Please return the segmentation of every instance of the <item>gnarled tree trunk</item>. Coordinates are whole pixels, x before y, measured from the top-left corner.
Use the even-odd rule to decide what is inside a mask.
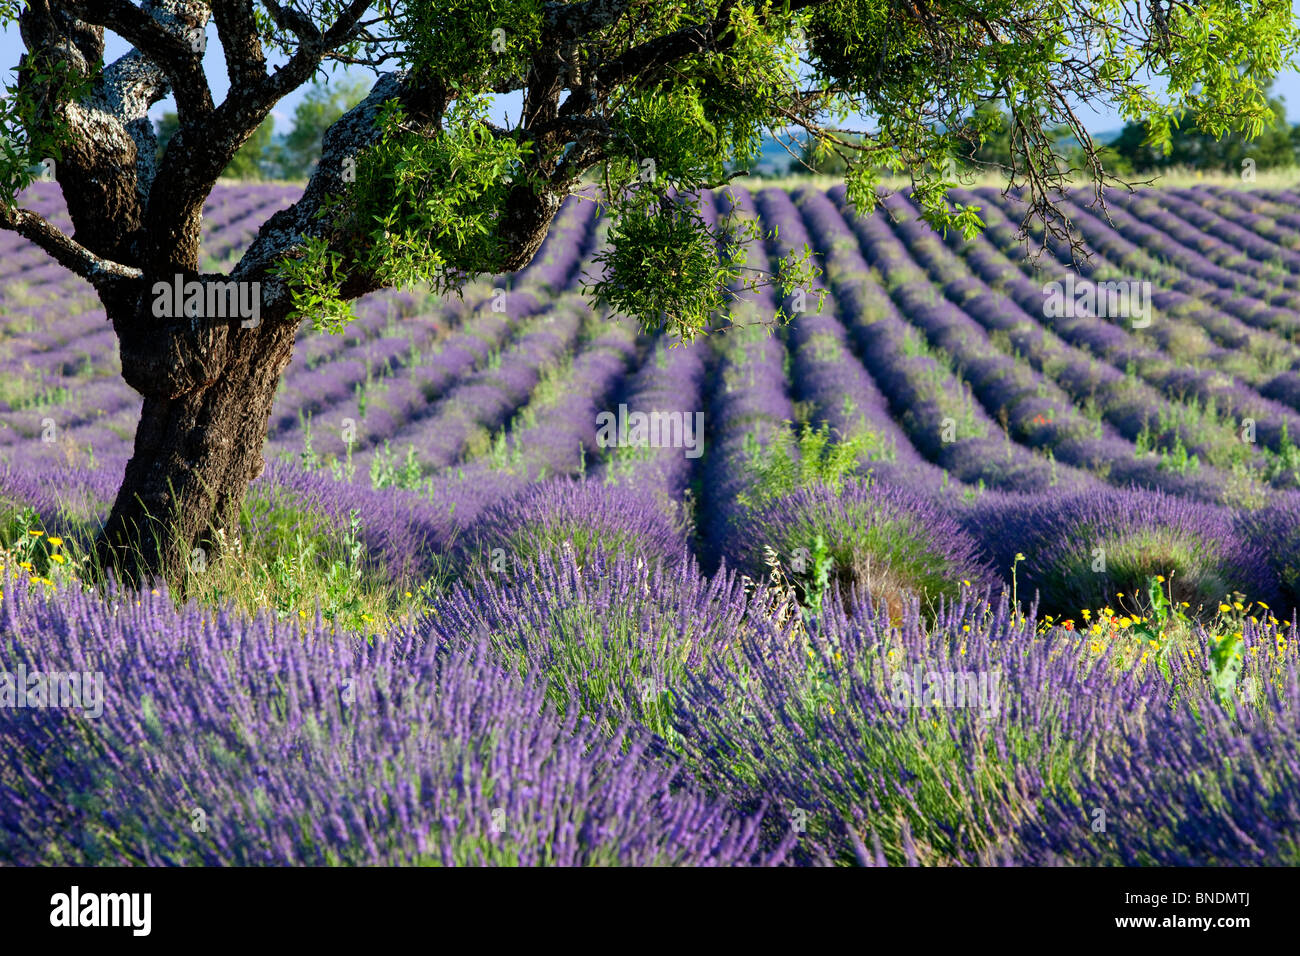
[[[110,515],[96,542],[99,562],[128,581],[138,582],[148,575],[159,575],[175,584],[184,580],[186,569],[212,560],[238,543],[240,510],[249,482],[261,474],[264,464],[262,450],[279,377],[291,358],[296,323],[284,321],[265,323],[254,329],[222,327],[197,336],[177,335],[178,342],[200,350],[222,342],[226,361],[217,365],[211,380],[200,374],[204,366],[173,350],[170,357],[179,363],[164,372],[158,369],[159,347],[158,320],[149,316],[150,335],[122,335],[122,359],[126,379],[145,396],[131,459]],[[129,324],[140,327],[141,321],[133,314]],[[114,322],[121,329],[128,322]]]

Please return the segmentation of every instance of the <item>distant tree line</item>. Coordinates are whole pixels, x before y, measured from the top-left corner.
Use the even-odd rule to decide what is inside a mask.
[[[1293,167],[1300,163],[1300,124],[1289,124],[1282,99],[1269,97],[1273,117],[1253,139],[1238,133],[1219,138],[1199,129],[1189,116],[1169,131],[1167,150],[1161,143],[1162,137],[1143,123],[1131,123],[1099,150],[1099,157],[1108,172],[1123,176],[1147,174],[1178,168],[1230,173],[1242,171],[1252,159],[1256,170]],[[960,166],[988,171],[1012,168],[1013,130],[1009,114],[988,103],[976,111],[964,126],[968,148],[956,158]],[[800,160],[790,163],[789,173],[812,172],[841,175],[846,165],[841,152],[811,139],[804,141]],[[1083,165],[1084,150],[1066,127],[1055,131],[1066,161],[1077,168]],[[840,135],[844,139],[855,143],[856,136]]]
[[[295,108],[292,129],[280,139],[275,138],[273,119],[268,116],[229,163],[223,174],[227,178],[246,180],[281,179],[301,179],[309,177],[320,154],[324,133],[334,121],[363,100],[369,90],[369,82],[347,78],[327,83],[315,81]],[[179,126],[177,113],[169,111],[156,124],[158,152],[160,158]]]
[[[1170,131],[1168,152],[1161,146],[1145,123],[1128,123],[1116,137],[1099,149],[1099,157],[1109,173],[1126,176],[1154,173],[1174,168],[1200,169],[1209,172],[1241,172],[1245,160],[1253,158],[1257,171],[1300,165],[1300,124],[1289,124],[1282,99],[1270,97],[1273,118],[1253,140],[1238,133],[1219,138],[1198,129],[1189,117]],[[327,83],[316,81],[295,108],[291,132],[275,138],[273,121],[269,116],[233,158],[223,176],[243,180],[308,178],[314,168],[326,128],[365,97],[369,87],[365,81],[347,78]],[[963,129],[966,147],[955,159],[963,168],[990,171],[1012,167],[1013,131],[1010,114],[993,104],[984,104],[973,113]],[[843,176],[849,152],[805,138],[798,159],[771,172],[775,175],[809,173]],[[1064,126],[1055,131],[1065,161],[1077,168],[1083,165],[1084,149]],[[159,156],[178,127],[177,113],[168,111],[156,124]],[[857,135],[836,133],[837,137],[849,142],[861,142]]]

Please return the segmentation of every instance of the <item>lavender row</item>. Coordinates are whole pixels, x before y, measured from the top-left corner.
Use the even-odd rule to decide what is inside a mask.
[[[489,450],[435,478],[431,498],[446,504],[456,529],[466,530],[482,511],[540,483],[554,478],[580,476],[597,449],[597,416],[606,411],[610,399],[636,356],[637,335],[633,323],[589,314],[587,340],[564,371],[553,375],[533,396]]]
[[[385,432],[394,445],[413,445],[421,465],[427,470],[437,470],[454,464],[475,435],[500,427],[536,387],[546,367],[560,362],[576,340],[583,310],[581,302],[571,297],[559,300],[551,310],[528,321],[522,334],[508,351],[502,353],[497,364],[489,364],[454,386],[422,415],[402,419],[392,416],[392,430],[384,425],[370,425],[375,434]],[[325,446],[326,454],[339,453],[331,446]],[[368,453],[363,453],[360,460],[369,461]]]
[[[536,303],[545,292],[568,290],[576,279],[585,253],[589,251],[594,237],[594,209],[592,204],[572,197],[562,208],[533,262],[512,277],[472,283],[465,291],[463,297],[450,297],[442,303],[437,319],[454,322],[490,302],[494,310],[523,316],[535,314]],[[344,342],[337,337],[316,335],[308,339],[311,350],[306,364],[309,370],[328,360],[335,360],[345,354]],[[404,306],[414,308],[414,297],[401,293],[392,293],[379,301],[397,304],[399,316],[411,314]],[[285,380],[288,387],[293,388],[301,366],[296,362],[287,370]],[[360,378],[355,378],[345,384],[354,385]],[[368,333],[377,334],[371,326]],[[301,338],[309,333],[304,329]]]
[[[6,620],[0,636],[6,662],[38,672],[92,671],[102,676],[102,713],[88,721],[66,708],[0,709],[0,740],[8,754],[39,755],[41,773],[24,760],[0,766],[0,828],[4,862],[131,865],[520,864],[731,864],[779,862],[783,855],[758,852],[758,820],[737,817],[722,804],[676,787],[672,763],[655,761],[649,736],[623,728],[607,735],[572,700],[558,705],[534,666],[516,675],[481,636],[402,633],[373,643],[336,634],[319,622],[301,627],[264,617],[251,621],[194,607],[177,611],[166,593],[114,604],[69,590],[49,600],[18,586],[5,588]]]
[[[1292,437],[1296,432],[1295,412],[1300,411],[1300,377],[1293,371],[1277,373],[1276,368],[1300,363],[1300,350],[1287,339],[1271,332],[1254,329],[1229,316],[1206,307],[1184,293],[1156,290],[1152,295],[1153,302],[1161,307],[1160,338],[1167,352],[1194,354],[1196,365],[1210,364],[1216,371],[1200,371],[1179,364],[1158,356],[1148,361],[1137,361],[1141,373],[1171,395],[1191,395],[1203,402],[1216,401],[1241,418],[1250,418],[1260,425],[1264,444],[1276,450],[1284,423]],[[1219,349],[1199,347],[1188,327],[1175,325],[1171,319],[1189,319],[1229,347]],[[1105,233],[1105,227],[1088,214],[1066,204],[1085,229]],[[1238,385],[1222,373],[1239,374],[1249,386]]]
[[[1232,301],[1234,294],[1181,274],[1166,267],[1139,268],[1137,274],[1157,275],[1172,289],[1156,289],[1152,299],[1166,316],[1190,319],[1194,326],[1168,332],[1163,340],[1174,348],[1199,350],[1192,328],[1198,326],[1224,348],[1214,353],[1216,363],[1222,369],[1240,375],[1258,389],[1262,396],[1300,411],[1300,376],[1294,371],[1276,371],[1280,368],[1294,367],[1300,359],[1300,352],[1290,339],[1300,327],[1294,314],[1278,309],[1267,310],[1267,320],[1252,324],[1225,312],[1206,307],[1199,300],[1219,302]],[[1116,249],[1136,248],[1085,211],[1076,212],[1076,220],[1093,245],[1114,259]],[[1140,253],[1126,261],[1151,260]],[[1195,298],[1175,289],[1191,289]]]
[[[938,488],[944,481],[943,470],[925,460],[891,416],[887,400],[850,347],[843,324],[836,314],[835,300],[819,275],[804,294],[794,293],[784,303],[793,320],[788,329],[788,345],[793,362],[793,382],[797,400],[813,404],[812,424],[828,424],[839,436],[858,440],[864,446],[859,459],[864,471],[897,483]],[[776,233],[769,243],[773,269],[776,260],[813,244],[796,207],[784,190],[766,189],[757,198],[765,225]]]
[[[1280,288],[1261,285],[1255,280],[1220,266],[1208,257],[1229,258],[1236,253],[1220,242],[1203,236],[1198,243],[1195,231],[1172,216],[1146,213],[1163,224],[1157,228],[1131,214],[1122,198],[1111,205],[1110,218],[1115,225],[1109,229],[1144,250],[1151,250],[1186,275],[1171,284],[1171,288],[1189,293],[1234,315],[1250,325],[1288,335],[1299,326],[1296,313],[1298,297]],[[1199,248],[1191,249],[1189,243],[1197,243]]]
[[[667,512],[676,512],[690,481],[694,457],[701,453],[704,439],[703,398],[708,345],[700,340],[683,346],[660,337],[649,344],[649,356],[629,382],[615,407],[601,410],[612,416],[616,440],[603,448],[603,455],[591,472],[593,479],[626,487],[657,500]],[[647,432],[642,438],[632,430],[640,425]],[[660,423],[658,431],[650,430],[653,423]]]
[[[1133,214],[1145,220],[1148,214],[1154,214],[1157,207],[1170,213],[1176,221],[1175,234],[1192,238],[1195,245],[1211,248],[1231,248],[1236,254],[1224,262],[1226,267],[1244,274],[1257,282],[1260,287],[1279,286],[1300,291],[1300,278],[1293,273],[1300,264],[1300,254],[1277,245],[1210,209],[1195,204],[1172,191],[1157,191],[1144,202],[1130,203],[1128,207]],[[1162,222],[1171,222],[1161,216]]]
[[[778,307],[770,285],[746,291],[736,285],[727,320],[733,328],[717,338],[705,403],[707,430],[706,454],[701,471],[703,492],[698,530],[708,564],[720,562],[728,526],[742,513],[737,498],[749,488],[752,477],[747,465],[752,455],[788,429],[795,418],[784,367],[785,349],[769,328]],[[738,230],[742,222],[756,218],[755,202],[747,190],[735,186],[712,194],[719,224],[730,223]],[[746,263],[761,263],[765,257],[761,242],[752,238],[745,243]]]
[[[1048,309],[1048,286],[1030,282],[1013,262],[984,236],[969,243],[950,238],[949,242],[982,281],[1009,297],[1001,300],[982,294],[979,282],[969,289],[958,282],[946,290],[985,326],[1003,332],[1011,346],[1068,391],[1077,403],[1088,405],[1132,442],[1143,436],[1162,444],[1173,442],[1224,465],[1258,461],[1256,445],[1244,443],[1237,423],[1220,423],[1219,412],[1209,413],[1215,400],[1233,408],[1249,409],[1267,419],[1261,428],[1269,441],[1279,438],[1278,422],[1268,416],[1287,411],[1244,389],[1228,390],[1220,378],[1173,366],[1167,357],[1142,345],[1121,328],[1092,314],[1095,308],[1071,300],[1067,309]],[[1173,490],[1188,481],[1187,493],[1210,496],[1220,476],[1209,471],[1199,476],[1153,475],[1155,482],[1141,483]],[[1051,278],[1060,290],[1073,288],[1073,276],[1064,265],[1040,268],[1036,282]],[[996,208],[986,212],[989,234],[1005,236],[1011,229]],[[1180,403],[1189,393],[1208,402],[1205,410]],[[1160,387],[1170,399],[1139,381],[1139,375]],[[1040,324],[1063,338],[1068,346],[1040,328]],[[1107,360],[1113,368],[1096,362],[1094,356]]]
[[[872,273],[888,275],[905,266],[898,248],[889,244],[889,229],[878,216],[858,217],[849,208],[842,189],[828,194],[802,189],[796,198],[807,227],[826,259],[828,276],[841,314],[848,320],[851,338],[861,360],[889,400],[894,415],[907,432],[915,447],[962,482],[1006,489],[1044,490],[1057,484],[1064,472],[1071,483],[1091,481],[1090,477],[1066,466],[1056,466],[1013,442],[1004,434],[1001,441],[989,435],[998,428],[957,377],[932,355]]]
[[[1238,460],[1241,420],[1248,418],[1257,424],[1260,444],[1277,449],[1284,424],[1293,435],[1300,426],[1300,418],[1289,408],[1229,379],[1220,372],[1175,363],[1168,354],[1149,348],[1119,325],[1118,321],[1137,321],[1136,317],[1117,315],[1100,318],[1092,310],[1075,304],[1072,315],[1047,315],[1045,287],[1030,282],[1006,253],[997,250],[1014,242],[1010,235],[1014,229],[995,206],[985,213],[990,223],[985,236],[971,244],[958,244],[960,251],[986,282],[1006,288],[1026,312],[1037,309],[1042,321],[1068,341],[1107,361],[1116,370],[1124,369],[1126,379],[1135,373],[1177,403],[1191,400],[1216,408],[1215,416],[1234,416],[1238,421],[1219,425],[1204,437],[1227,458]],[[1159,397],[1152,399],[1135,394],[1118,424],[1132,438],[1133,412],[1141,408],[1158,413],[1168,404]],[[1070,270],[1064,263],[1040,265],[1039,281],[1044,273],[1065,288],[1071,287]],[[1191,434],[1181,436],[1190,446],[1198,440]],[[1170,325],[1167,316],[1154,323],[1158,327]],[[1131,382],[1126,388],[1132,393],[1137,386]],[[1151,300],[1159,301],[1159,292]]]
[[[593,211],[591,204],[572,199],[565,206],[533,264],[512,277],[513,292],[501,286],[490,289],[476,284],[464,297],[448,300],[439,317],[439,324],[462,324],[467,315],[471,326],[428,350],[431,328],[427,322],[416,321],[414,334],[408,333],[405,344],[396,338],[388,343],[387,353],[378,356],[388,368],[380,388],[378,417],[387,420],[387,424],[371,425],[360,438],[362,449],[393,433],[399,422],[422,411],[456,381],[479,364],[518,330],[520,323],[546,308],[543,296],[553,286],[562,291],[573,284],[592,235]],[[335,421],[364,419],[361,390],[369,391],[373,383],[370,376],[374,363],[373,347],[357,354],[358,347],[335,355],[335,362],[296,376],[292,365],[272,419],[273,442],[282,450],[302,441],[301,422],[303,412]],[[340,451],[327,436],[324,451],[331,454]],[[399,361],[402,352],[409,352],[409,363]]]
[[[995,414],[1017,441],[1052,452],[1053,458],[1122,485],[1136,484],[1217,499],[1221,486],[1218,475],[1208,473],[1191,479],[1161,470],[1159,460],[1137,456],[1131,442],[1079,413],[1072,399],[1058,384],[1032,371],[1043,366],[1031,357],[1027,366],[1006,355],[989,340],[988,330],[1034,324],[1034,319],[1005,301],[999,302],[988,291],[918,218],[919,211],[898,194],[885,201],[885,210],[893,217],[904,248],[928,271],[909,281],[896,283],[894,295],[908,317],[937,346],[954,356],[962,375],[971,383],[986,409]],[[1056,357],[1064,360],[1081,358],[1063,349]],[[937,301],[936,285],[952,301]]]

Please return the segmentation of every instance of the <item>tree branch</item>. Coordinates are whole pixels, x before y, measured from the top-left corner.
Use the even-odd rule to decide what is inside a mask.
[[[325,54],[349,41],[357,24],[370,4],[371,0],[353,0],[331,27],[322,33],[311,24],[311,33],[304,28],[300,34],[301,45],[291,58],[266,81],[261,84],[260,89],[262,97],[271,97],[267,107],[308,80],[324,58]]]
[[[266,61],[255,19],[251,0],[211,0],[212,12],[227,65],[227,70],[232,89],[236,89],[263,81],[266,77]]]
[[[102,258],[70,238],[41,215],[25,208],[0,205],[0,227],[12,230],[40,247],[62,265],[88,281],[98,289],[142,278],[141,270]]]
[[[735,39],[723,37],[730,29],[730,13],[736,0],[723,0],[715,17],[707,23],[691,25],[647,41],[626,51],[600,67],[595,78],[579,90],[575,89],[560,111],[561,115],[582,115],[594,108],[595,104],[616,87],[635,78],[637,86],[645,87],[658,80],[662,70],[673,63],[691,55],[725,50]]]
[[[421,94],[408,82],[409,74],[391,73],[379,77],[368,96],[331,125],[323,137],[321,157],[301,198],[291,206],[277,213],[265,222],[231,274],[231,278],[240,281],[261,281],[263,291],[263,314],[274,320],[287,314],[292,304],[284,282],[271,275],[271,269],[286,258],[294,258],[306,238],[327,236],[333,224],[317,215],[325,207],[329,197],[343,193],[349,187],[343,177],[345,161],[379,140],[382,134],[377,120],[381,104],[392,99],[407,101],[418,99]],[[362,276],[354,276],[344,287],[351,298],[379,287]]]
[[[162,1],[138,6],[128,0],[57,0],[81,21],[112,30],[160,66],[168,76],[177,101],[178,113],[183,123],[190,117],[208,114],[213,110],[212,96],[202,66],[202,53],[193,49],[189,37],[189,30],[204,30],[208,16],[208,6],[195,0],[176,0],[165,5]]]
[[[630,0],[583,0],[578,3],[548,2],[543,7],[543,21],[546,30],[558,38],[571,40],[579,39],[612,25],[630,8]]]
[[[148,109],[167,95],[170,88],[162,68],[138,50],[133,49],[107,66],[96,81],[91,98],[99,110],[121,123],[134,143],[136,152],[135,190],[139,208],[143,209],[157,171],[157,141],[153,123],[148,117]]]

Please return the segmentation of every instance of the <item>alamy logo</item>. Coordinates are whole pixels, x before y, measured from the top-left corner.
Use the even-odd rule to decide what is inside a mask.
[[[999,697],[1000,671],[924,671],[921,664],[917,662],[910,673],[905,670],[895,671],[892,676],[892,703],[898,708],[979,708],[981,718],[996,718],[1000,710]]]
[[[130,927],[134,936],[149,936],[151,929],[151,893],[81,893],[78,886],[73,885],[69,893],[56,893],[51,898],[50,925],[56,927]]]
[[[1092,316],[1104,318],[1132,318],[1132,328],[1145,328],[1151,324],[1151,285],[1149,281],[1133,280],[1094,282],[1084,279],[1077,279],[1073,273],[1067,273],[1064,280],[1048,282],[1041,288],[1045,297],[1044,316],[1050,318]]]
[[[19,663],[15,672],[0,671],[0,708],[54,708],[83,709],[88,718],[102,717],[104,700],[104,676],[102,672],[92,672],[28,671],[25,664]]]
[[[634,446],[658,448],[684,448],[686,458],[698,458],[702,453],[702,443],[704,427],[704,412],[687,413],[676,411],[629,412],[627,404],[619,404],[617,413],[605,411],[596,415],[597,443],[600,448]]]
[[[261,291],[260,282],[220,281],[201,282],[196,280],[185,281],[184,276],[178,273],[171,284],[162,280],[153,285],[153,316],[161,318],[196,317],[214,319],[240,318],[242,328],[257,328],[260,324]]]

